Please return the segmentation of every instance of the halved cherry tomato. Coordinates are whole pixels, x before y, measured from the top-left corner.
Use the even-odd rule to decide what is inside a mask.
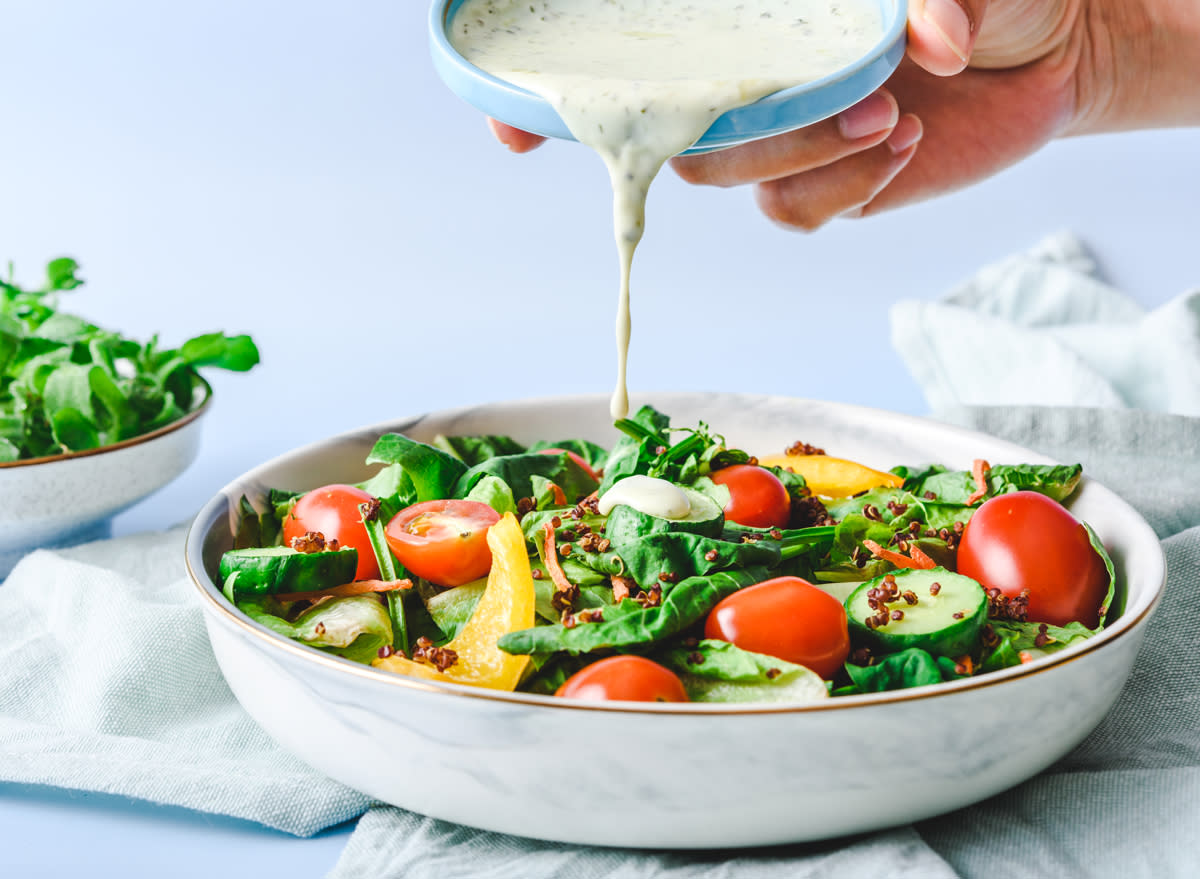
[[[587,474],[592,479],[598,483],[601,479],[601,474],[596,471],[582,456],[575,452],[555,447],[537,450],[540,454],[565,454]]]
[[[647,659],[632,655],[618,655],[599,660],[578,671],[559,687],[555,695],[562,698],[594,700],[612,700],[654,702],[688,702],[689,698],[679,677],[666,667]]]
[[[1109,576],[1103,560],[1092,546],[1086,528],[1064,507],[1047,496],[1029,490],[989,498],[971,517],[960,540],[957,555],[957,572],[973,578],[988,588],[997,588],[1008,598],[1017,598],[1023,590],[1029,589],[1028,620],[1062,626],[1075,620],[1093,629],[1099,624],[1100,606],[1108,592]]]
[[[745,650],[763,654],[808,667],[825,679],[831,679],[842,667],[851,649],[845,610],[836,598],[798,577],[785,576],[767,580],[740,590],[720,601],[710,612],[705,624],[705,637],[727,641]]]
[[[771,472],[761,467],[748,464],[728,466],[712,472],[710,477],[714,483],[726,486],[730,493],[730,499],[724,510],[727,520],[746,526],[764,528],[786,528],[790,519],[791,503],[790,496],[781,481]]]
[[[445,499],[422,502],[412,505],[397,513],[385,527],[385,537],[393,553],[408,571],[437,585],[449,587],[458,586],[486,575],[491,567],[492,556],[486,540],[487,530],[501,518],[488,504],[466,500]]]
[[[355,580],[376,579],[380,578],[380,570],[358,507],[362,503],[373,499],[370,494],[352,486],[343,484],[330,484],[310,491],[298,499],[283,522],[283,536],[285,544],[289,545],[294,537],[302,537],[309,531],[321,533],[327,541],[335,540],[343,546],[350,546],[357,550],[358,557]]]

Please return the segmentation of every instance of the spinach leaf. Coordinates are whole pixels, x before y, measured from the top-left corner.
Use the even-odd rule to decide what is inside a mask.
[[[861,666],[849,663],[844,666],[854,686],[840,689],[834,695],[845,695],[851,693],[869,693],[941,683],[945,678],[942,670],[931,654],[918,648],[909,648],[902,651],[882,657],[875,665]]]
[[[1010,642],[1014,650],[1037,650],[1043,653],[1054,652],[1078,641],[1091,637],[1094,633],[1081,623],[1072,622],[1063,627],[1028,621],[993,619],[987,622],[997,636]]]
[[[622,434],[607,457],[603,479],[598,491],[602,495],[616,482],[629,475],[648,472],[650,461],[657,457],[660,446],[665,448],[668,442],[669,417],[649,406],[643,406],[631,417],[617,421],[615,425]]]
[[[496,456],[520,454],[526,451],[525,446],[508,436],[500,435],[451,436],[439,435],[431,442],[434,446],[458,458],[469,467],[473,466]]]
[[[996,644],[985,651],[975,673],[985,673],[1019,665],[1022,663],[1020,651],[1014,644],[1014,639],[1007,637],[1003,637]]]
[[[693,577],[676,584],[669,592],[665,592],[660,606],[644,607],[628,598],[604,610],[602,621],[578,624],[570,628],[561,624],[539,626],[506,634],[497,642],[500,649],[513,654],[532,654],[562,651],[575,655],[602,649],[622,648],[651,643],[682,631],[701,619],[721,599],[743,587],[767,578],[767,571],[761,567],[719,572],[705,577]]]
[[[828,685],[813,670],[774,657],[743,650],[728,642],[713,640],[703,640],[692,646],[673,646],[651,656],[678,673],[691,700],[697,702],[745,703],[783,702],[799,703],[828,698]]]
[[[517,510],[516,502],[511,487],[499,477],[485,474],[472,488],[467,494],[465,499],[485,503],[502,515],[509,512],[516,514]]]
[[[608,450],[599,444],[583,439],[566,439],[557,441],[539,441],[532,443],[529,447],[529,451],[541,451],[547,449],[559,449],[576,453],[593,468],[598,470],[603,469],[609,454]]]
[[[783,673],[794,671],[804,667],[771,656],[744,650],[729,642],[712,639],[704,639],[693,645],[675,645],[654,654],[652,658],[680,673],[686,673],[701,677],[724,681],[763,684],[769,684]]]
[[[366,460],[366,464],[379,463],[399,466],[404,473],[398,480],[401,494],[410,484],[417,502],[456,497],[454,487],[467,469],[459,459],[433,446],[409,438],[399,433],[389,433],[379,437]]]
[[[1092,546],[1104,563],[1108,577],[1108,586],[1099,610],[1099,625],[1098,630],[1108,623],[1116,620],[1124,610],[1126,596],[1123,588],[1119,588],[1114,565],[1112,560],[1099,536],[1089,524],[1083,523]]]
[[[1023,490],[1037,491],[1061,502],[1074,491],[1082,475],[1082,465],[999,464],[990,468],[987,474],[988,492],[984,499],[998,495]],[[952,471],[940,466],[933,466],[920,471],[909,471],[903,467],[892,470],[905,478],[904,489],[920,497],[932,492],[940,501],[964,505],[977,487],[971,471]]]
[[[611,575],[619,574],[631,577],[644,589],[661,582],[660,575],[667,575],[668,579],[664,589],[678,589],[679,581],[716,572],[751,567],[773,568],[781,561],[779,542],[766,540],[756,542],[736,543],[687,532],[654,532],[620,544],[614,544],[609,553],[579,554],[579,561]]]
[[[536,497],[540,493],[534,483],[535,476],[554,482],[563,490],[570,504],[594,490],[595,485],[578,466],[571,463],[567,455],[550,455],[534,453],[495,456],[462,472],[453,489],[453,497],[463,497],[470,493],[476,483],[486,475],[495,476],[509,485],[515,498]]]

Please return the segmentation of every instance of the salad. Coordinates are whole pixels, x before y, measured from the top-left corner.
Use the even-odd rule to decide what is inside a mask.
[[[227,336],[219,331],[188,339],[177,349],[161,347],[155,337],[144,343],[96,326],[58,307],[59,295],[78,289],[83,283],[74,259],[60,258],[47,263],[45,281],[40,288],[26,289],[14,283],[10,264],[7,280],[0,278],[0,464],[98,448],[148,433],[176,421],[203,403],[206,390],[197,370],[208,366],[246,372],[259,362],[259,352],[249,335]]]
[[[223,554],[219,571],[225,597],[252,620],[309,646],[406,676],[571,698],[646,701],[799,702],[947,682],[1019,665],[1092,636],[1120,613],[1121,600],[1112,563],[1097,535],[1062,505],[1082,479],[1080,465],[994,464],[978,459],[970,470],[900,465],[882,472],[799,442],[768,457],[731,447],[705,424],[675,428],[664,413],[647,407],[615,424],[621,437],[609,450],[583,438],[524,444],[506,436],[439,436],[428,444],[394,433],[379,437],[366,462],[383,466],[364,483],[326,485],[303,493],[280,487],[239,503],[234,548]]]

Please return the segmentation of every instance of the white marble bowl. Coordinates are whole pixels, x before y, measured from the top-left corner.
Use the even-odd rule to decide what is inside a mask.
[[[63,547],[109,537],[113,517],[167,484],[183,472],[197,456],[200,439],[200,419],[209,407],[211,388],[203,384],[204,400],[185,416],[158,430],[101,448],[55,456],[0,463],[0,581],[6,576],[23,556],[35,549]]]
[[[791,706],[586,704],[413,680],[324,654],[276,635],[240,614],[221,595],[216,573],[219,556],[231,545],[231,522],[239,497],[273,486],[292,489],[363,479],[371,472],[362,462],[378,434],[392,429],[426,441],[438,433],[507,433],[523,440],[585,436],[608,445],[615,439],[604,397],[594,396],[490,405],[385,423],[311,445],[264,464],[227,486],[202,509],[188,534],[186,554],[216,656],[231,689],[252,716],[285,748],[320,771],[376,798],[427,815],[500,832],[573,843],[660,848],[718,848],[816,840],[907,823],[973,803],[1027,779],[1070,751],[1108,712],[1123,686],[1165,581],[1161,545],[1143,518],[1113,493],[1086,478],[1070,505],[1105,540],[1128,594],[1124,615],[1097,638],[1023,666],[948,684]],[[997,439],[921,419],[832,403],[739,395],[663,394],[646,397],[681,426],[704,420],[732,444],[757,453],[776,452],[799,439],[880,468],[933,461],[966,468],[976,456],[996,462],[1046,462],[1046,458]]]

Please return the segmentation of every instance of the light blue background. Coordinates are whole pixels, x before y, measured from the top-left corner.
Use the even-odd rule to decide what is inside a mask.
[[[80,259],[89,282],[67,305],[104,325],[174,344],[203,331],[252,332],[264,363],[250,375],[210,375],[217,392],[200,458],[179,481],[117,519],[121,534],[185,521],[225,482],[268,457],[336,432],[424,410],[518,397],[610,390],[613,379],[616,259],[611,237],[608,183],[600,161],[576,144],[555,143],[527,157],[514,157],[492,142],[480,117],[437,82],[427,56],[423,0],[325,3],[8,0],[0,9],[0,260],[14,260],[19,280],[38,281],[45,260],[65,253]],[[807,237],[774,227],[757,213],[749,191],[696,189],[665,173],[650,195],[648,230],[635,264],[630,390],[699,389],[779,393],[923,413],[926,403],[889,343],[887,307],[899,297],[936,298],[980,266],[1066,227],[1091,244],[1112,280],[1151,307],[1198,283],[1199,129],[1114,135],[1056,143],[1026,162],[970,190],[878,218],[837,223]],[[350,827],[302,841],[237,821],[95,795],[0,784],[0,843],[7,875],[321,876],[335,863]]]

